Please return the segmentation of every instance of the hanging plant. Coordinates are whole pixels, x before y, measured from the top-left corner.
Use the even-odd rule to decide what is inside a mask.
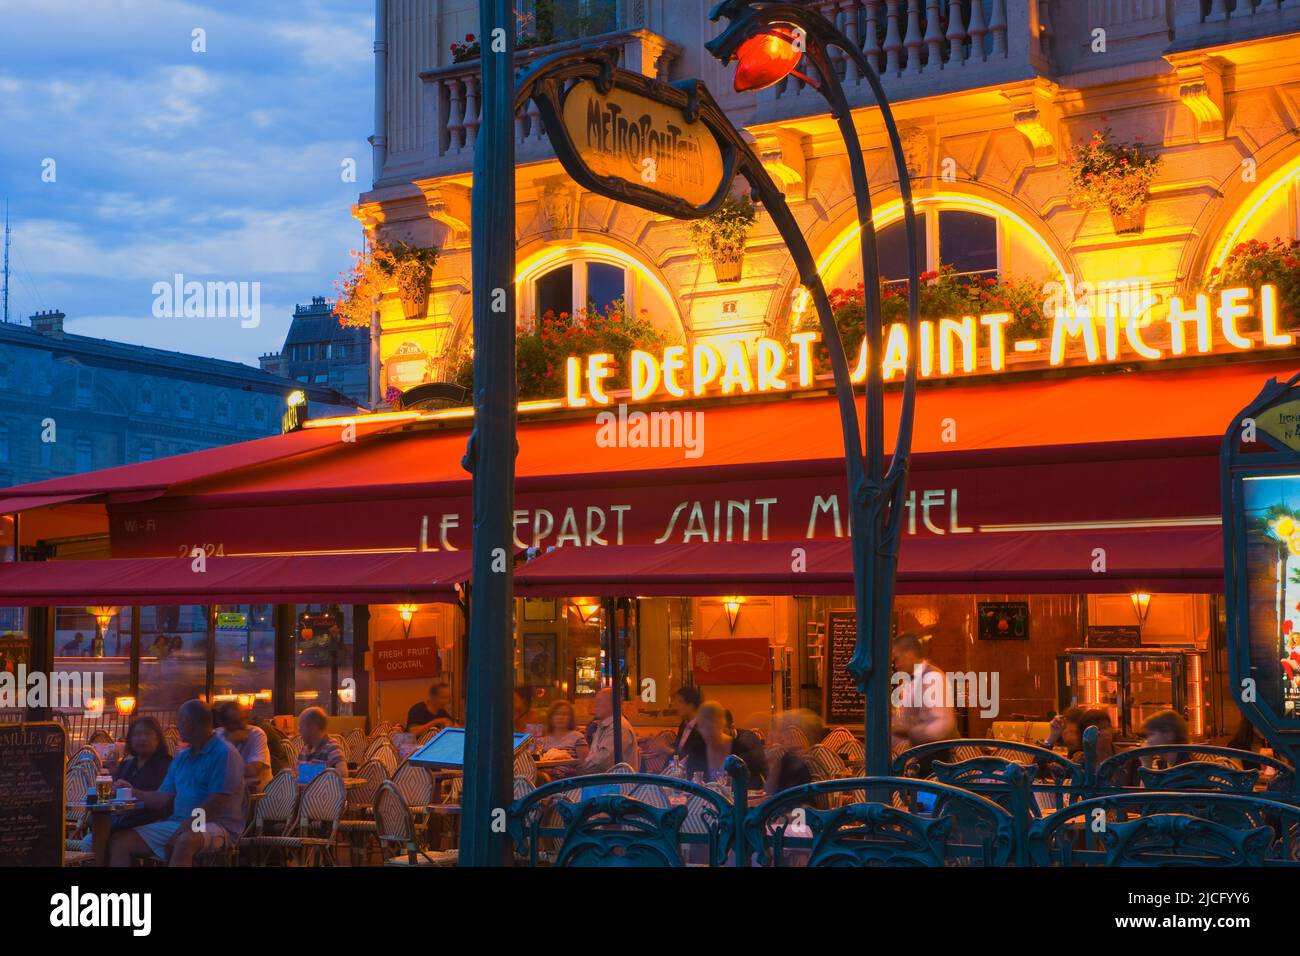
[[[713,261],[718,282],[735,282],[740,280],[747,237],[758,219],[755,204],[746,195],[739,198],[727,198],[711,215],[690,223],[690,235],[700,255]]]
[[[1280,327],[1291,331],[1300,326],[1300,241],[1276,238],[1270,242],[1254,239],[1237,244],[1224,259],[1222,266],[1213,269],[1207,291],[1216,297],[1225,289],[1246,287],[1252,289],[1268,283],[1276,287]]]
[[[1073,150],[1068,167],[1070,200],[1074,205],[1108,209],[1118,233],[1140,231],[1150,186],[1161,163],[1161,158],[1148,152],[1140,143],[1122,144],[1111,142],[1109,129],[1094,131],[1087,143]]]
[[[436,247],[414,247],[398,241],[392,244],[376,243],[362,252],[353,251],[354,266],[335,283],[338,295],[333,308],[343,326],[367,327],[377,299],[394,285],[403,306],[404,317],[408,319],[423,318],[427,313],[429,286],[433,265],[437,262],[438,251]]]

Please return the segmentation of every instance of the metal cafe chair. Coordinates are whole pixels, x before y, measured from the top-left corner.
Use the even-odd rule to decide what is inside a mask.
[[[377,838],[385,866],[454,866],[458,858],[458,851],[432,851],[421,848],[416,838],[416,828],[405,798],[392,781],[383,781],[379,786],[374,803]]]
[[[1082,800],[1034,823],[1029,831],[1031,858],[1036,865],[1065,867],[1116,866],[1148,867],[1161,866],[1218,867],[1227,866],[1300,866],[1300,807],[1252,794],[1131,791]]]
[[[1096,786],[1101,789],[1119,789],[1140,785],[1148,789],[1250,793],[1255,790],[1259,780],[1272,773],[1266,790],[1271,797],[1294,793],[1296,788],[1296,770],[1285,763],[1250,751],[1199,744],[1171,744],[1141,747],[1118,753],[1100,763],[1096,770]]]
[[[1015,824],[1009,812],[987,797],[936,781],[896,777],[869,777],[821,781],[791,788],[769,798],[748,812],[745,826],[748,851],[757,853],[761,864],[784,867],[796,859],[808,867],[899,865],[924,866],[1005,866],[1011,861],[1015,848]],[[837,802],[822,798],[843,794],[850,800],[821,810],[816,804]]]

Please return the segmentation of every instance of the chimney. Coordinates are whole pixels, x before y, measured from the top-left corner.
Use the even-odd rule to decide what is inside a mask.
[[[47,311],[39,311],[30,317],[32,329],[39,333],[56,337],[62,337],[64,333],[63,324],[66,315],[57,309]]]

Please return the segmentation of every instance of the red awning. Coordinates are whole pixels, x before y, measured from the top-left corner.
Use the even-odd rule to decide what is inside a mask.
[[[205,571],[195,571],[189,558],[152,558],[0,563],[0,606],[147,605],[263,603],[415,603],[456,601],[455,586],[470,577],[470,552],[433,552],[363,553],[218,557],[207,558]]]
[[[8,514],[43,507],[84,500],[94,496],[79,494],[69,494],[67,495],[35,495],[29,496],[23,495],[0,498],[0,515]]]
[[[986,533],[903,540],[897,589],[901,593],[1125,593],[1138,589],[1168,592],[1221,592],[1223,588],[1221,530],[1216,525],[1132,530]],[[516,590],[521,596],[791,594],[852,594],[852,563],[848,540],[835,540],[554,549],[524,566],[516,573]]]

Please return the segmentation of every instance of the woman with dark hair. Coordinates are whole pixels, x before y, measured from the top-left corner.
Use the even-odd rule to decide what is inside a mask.
[[[173,756],[168,751],[163,729],[158,720],[151,716],[139,716],[129,724],[126,742],[126,756],[115,771],[114,778],[118,788],[128,787],[145,791],[158,791],[165,778]],[[163,818],[158,812],[141,809],[122,814],[115,815],[111,825],[113,830],[133,828]]]
[[[1113,734],[1113,725],[1108,711],[1099,708],[1085,711],[1081,716],[1079,722],[1079,733],[1081,748],[1084,735],[1089,728],[1096,727],[1098,731],[1096,746],[1096,757],[1098,764],[1114,755]],[[1082,762],[1082,750],[1079,755],[1071,757],[1077,762]]]

